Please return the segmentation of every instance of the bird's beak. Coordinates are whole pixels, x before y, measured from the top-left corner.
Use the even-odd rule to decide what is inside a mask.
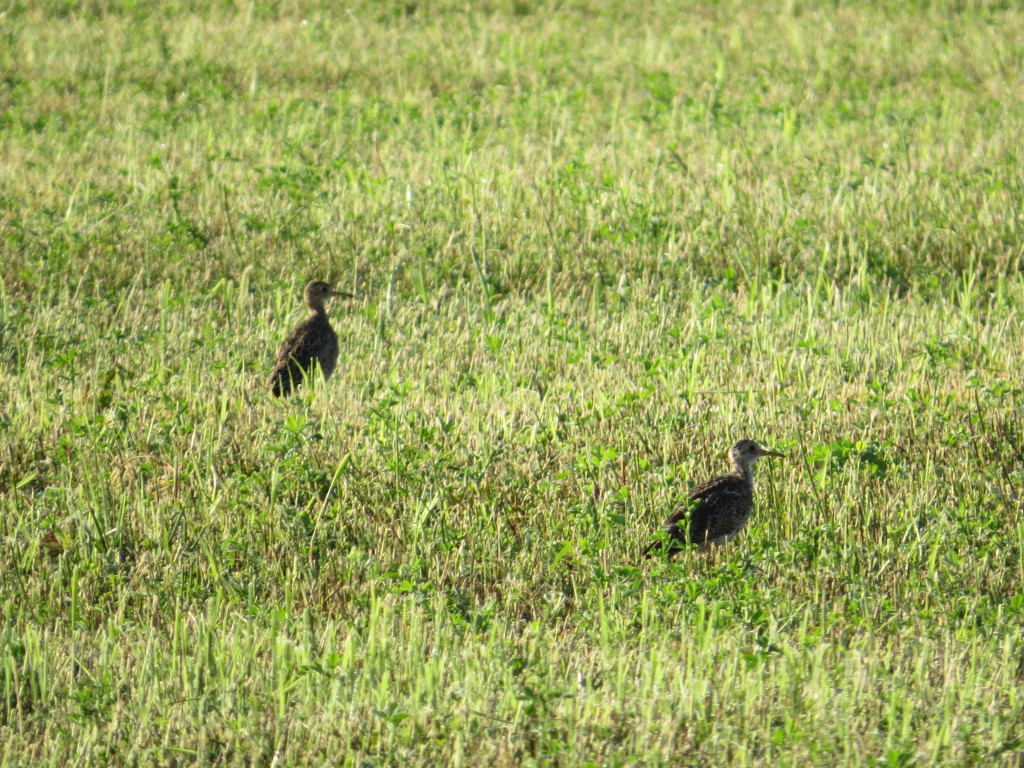
[[[339,291],[332,289],[331,295],[335,297],[352,298],[360,298],[360,294],[341,291]]]
[[[787,455],[779,452],[762,449],[762,456],[769,456],[783,458],[788,458]]]

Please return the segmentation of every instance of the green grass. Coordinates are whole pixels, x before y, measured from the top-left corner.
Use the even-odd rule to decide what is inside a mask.
[[[0,765],[424,766],[929,765],[1019,764],[1024,683],[1024,394],[1023,13],[1011,2],[624,4],[591,0],[574,3],[69,3],[10,3],[0,23]],[[639,553],[688,486],[726,468],[724,450],[741,436],[790,453],[757,467],[758,510],[746,532],[711,558],[642,561]],[[281,403],[264,391],[276,344],[301,315],[301,285],[319,277],[363,296],[331,307],[344,352],[332,382]],[[51,530],[63,553],[42,545]]]

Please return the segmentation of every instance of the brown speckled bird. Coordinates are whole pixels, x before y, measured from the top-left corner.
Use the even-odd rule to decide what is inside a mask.
[[[278,349],[277,360],[269,380],[272,393],[276,396],[286,396],[302,383],[304,377],[312,375],[317,364],[325,379],[329,379],[336,365],[339,350],[337,336],[328,320],[324,302],[331,296],[355,297],[351,294],[337,291],[323,281],[312,281],[305,287],[304,299],[312,314],[292,331]]]
[[[685,548],[687,543],[699,546],[702,551],[724,543],[741,531],[754,509],[752,464],[764,456],[784,457],[784,454],[764,449],[753,440],[745,439],[737,442],[728,450],[733,470],[728,474],[713,478],[693,488],[688,494],[689,502],[679,505],[662,526],[668,538],[654,542],[645,549],[645,556],[650,557],[652,552],[667,545],[670,556]],[[691,516],[687,532],[680,525],[688,512]]]

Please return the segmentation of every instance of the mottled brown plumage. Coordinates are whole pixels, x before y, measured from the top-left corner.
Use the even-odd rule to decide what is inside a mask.
[[[304,299],[312,314],[291,332],[278,349],[277,360],[269,380],[272,393],[276,396],[286,396],[302,383],[304,377],[312,374],[316,366],[320,368],[325,380],[329,378],[336,365],[338,354],[338,337],[328,321],[324,301],[331,296],[352,297],[352,294],[335,291],[326,282],[314,281],[305,286]]]
[[[703,550],[723,543],[737,534],[743,528],[754,509],[752,464],[764,456],[785,457],[781,453],[765,450],[753,440],[740,440],[728,450],[733,469],[728,474],[713,478],[693,488],[688,495],[689,502],[679,505],[661,527],[669,538],[654,542],[645,549],[645,555],[649,557],[653,551],[667,546],[670,555],[684,549],[687,544],[699,546]],[[689,512],[690,518],[688,530],[684,532],[681,524]]]

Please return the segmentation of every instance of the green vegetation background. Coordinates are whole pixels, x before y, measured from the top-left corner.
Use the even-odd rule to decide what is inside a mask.
[[[1014,2],[691,3],[647,2],[14,2],[0,17],[0,765],[349,766],[965,765],[1020,762],[1024,655],[1022,391],[1024,14]],[[791,456],[758,466],[758,511],[746,532],[714,557],[642,562],[640,550],[689,485],[725,468],[725,447],[750,436]],[[333,381],[285,403],[263,391],[275,345],[301,316],[300,286],[318,277],[363,296],[331,307],[344,350]]]

